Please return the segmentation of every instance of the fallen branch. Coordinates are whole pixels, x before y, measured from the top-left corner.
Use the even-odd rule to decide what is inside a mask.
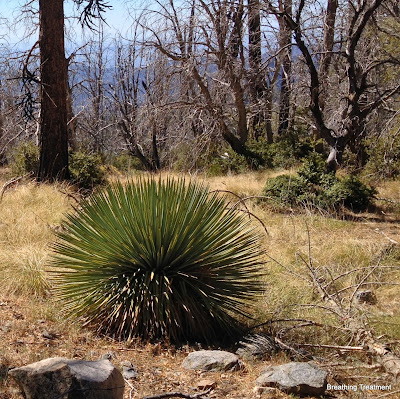
[[[129,385],[130,389],[129,395],[129,399],[133,399],[133,395],[132,397],[133,392],[137,392],[137,391],[134,386],[130,383],[130,381],[124,378],[125,383]]]
[[[307,357],[309,356],[305,355],[293,347],[286,344],[276,337],[274,337],[275,342],[283,349],[288,351],[293,354],[294,354],[303,358],[309,358]]]
[[[79,199],[75,196],[67,191],[65,191],[61,189],[59,189],[59,192],[65,195],[69,198],[73,199],[75,202],[79,204],[82,201]]]
[[[6,190],[14,184],[16,183],[24,177],[27,175],[23,175],[25,176],[20,176],[12,179],[6,182],[3,186],[0,192],[0,203]]]
[[[303,273],[302,279],[307,281],[307,283],[314,286],[324,304],[312,303],[314,304],[298,304],[297,307],[309,307],[322,309],[336,316],[340,324],[345,328],[352,333],[352,338],[357,346],[344,346],[309,344],[299,344],[299,346],[319,348],[333,349],[341,351],[349,351],[364,352],[369,358],[375,358],[376,362],[380,364],[385,371],[390,374],[396,379],[400,376],[400,357],[389,349],[386,345],[379,342],[380,337],[375,337],[372,331],[366,327],[364,320],[359,316],[357,312],[353,312],[354,300],[361,287],[372,285],[399,285],[399,283],[393,282],[385,282],[369,281],[373,273],[380,268],[380,261],[375,265],[365,268],[366,273],[358,283],[350,285],[341,289],[335,289],[333,282],[347,274],[343,273],[336,278],[332,275],[329,269],[324,268],[325,275],[321,274],[321,268],[315,267],[311,255],[311,240],[308,225],[306,224],[308,239],[308,259],[306,259],[300,254],[296,254],[301,260],[307,270],[307,274]],[[352,290],[346,303],[341,294],[351,289]],[[290,269],[277,262],[285,270],[290,272]],[[332,294],[328,287],[333,287],[335,290]],[[299,273],[291,273],[299,277]],[[326,281],[328,276],[330,279],[329,283]]]
[[[191,395],[192,394],[185,394],[180,392],[176,392],[164,393],[156,395],[143,397],[142,399],[157,399],[174,398],[195,399],[209,399],[208,397],[204,396],[211,392],[212,388],[209,388],[209,389],[203,392]]]
[[[243,204],[245,210],[241,209],[242,212],[246,213],[256,219],[262,226],[267,236],[271,236],[270,235],[264,223],[261,219],[248,209],[247,204],[246,206],[245,201],[249,199],[260,198],[267,198],[263,196],[250,196],[243,198],[241,197],[237,194],[231,191],[227,190],[223,190],[217,189],[219,190],[214,190],[209,193],[220,192],[228,193],[239,199],[232,207],[231,209],[233,209],[239,204]]]
[[[344,351],[358,351],[358,352],[367,350],[362,346],[342,346],[334,345],[314,344],[297,344],[298,346],[303,347],[310,347],[319,348],[334,349]]]
[[[400,393],[400,390],[396,390],[396,391],[389,392],[382,395],[376,397],[376,399],[377,399],[385,397],[392,396],[392,395]]]
[[[347,364],[329,364],[330,367],[335,367],[336,369],[339,368],[347,370],[356,370],[360,369],[375,370],[382,369],[382,365],[380,364],[371,364],[373,365],[365,364],[361,364],[354,366],[350,366]]]

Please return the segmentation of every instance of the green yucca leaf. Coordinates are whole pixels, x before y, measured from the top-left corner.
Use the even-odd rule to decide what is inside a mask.
[[[53,265],[57,268],[54,279],[56,283],[56,292],[70,316],[82,319],[88,324],[97,326],[98,330],[123,338],[138,336],[149,339],[161,337],[176,341],[199,339],[210,340],[222,335],[234,335],[239,329],[238,317],[251,315],[251,306],[262,292],[262,267],[260,257],[259,237],[240,212],[228,208],[225,200],[201,184],[170,179],[166,180],[144,179],[138,182],[125,185],[117,183],[90,197],[72,214],[67,215],[63,232],[57,234],[58,240],[54,245]]]

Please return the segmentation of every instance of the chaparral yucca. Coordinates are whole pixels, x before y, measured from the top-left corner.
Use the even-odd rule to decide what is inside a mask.
[[[226,200],[199,183],[171,180],[142,179],[137,183],[130,182],[126,185],[117,183],[89,198],[72,214],[67,215],[63,232],[57,234],[59,239],[54,246],[55,252],[53,264],[57,267],[56,280],[57,293],[69,314],[97,327],[99,331],[126,339],[138,336],[145,339],[164,338],[174,341],[199,339],[208,340],[237,333],[239,325],[236,319],[249,315],[251,306],[262,292],[262,269],[260,255],[259,238],[243,214],[228,207]]]

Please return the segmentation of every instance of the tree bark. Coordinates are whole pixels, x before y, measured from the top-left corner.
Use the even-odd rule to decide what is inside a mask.
[[[265,121],[261,106],[261,101],[266,94],[267,86],[263,75],[262,66],[261,35],[260,0],[248,0],[248,23],[249,45],[249,65],[250,69],[249,86],[251,102],[254,109],[250,123],[253,129],[254,138],[258,139],[262,135],[261,128],[262,125]],[[265,126],[264,130],[268,131]]]
[[[279,46],[281,50],[281,58],[282,70],[280,90],[279,109],[279,120],[278,135],[286,135],[289,126],[290,104],[291,79],[292,71],[292,65],[291,30],[281,15],[278,19],[280,29]],[[292,0],[285,0],[282,5],[282,10],[285,15],[292,16]]]
[[[68,140],[67,117],[67,69],[65,65],[64,32],[64,19],[63,0],[39,0],[40,34],[39,38],[41,70],[41,105],[40,128],[40,161],[38,177],[41,181],[47,180],[51,181],[69,179],[68,160]]]

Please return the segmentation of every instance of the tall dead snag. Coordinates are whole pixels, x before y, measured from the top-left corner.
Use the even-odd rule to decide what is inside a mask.
[[[67,118],[67,72],[64,45],[64,19],[63,0],[39,0],[40,34],[39,38],[41,69],[41,103],[40,126],[40,150],[39,180],[48,180],[65,179],[69,178],[68,163],[68,141]]]
[[[248,57],[249,61],[249,91],[253,110],[252,114],[251,123],[254,133],[255,138],[258,139],[261,134],[261,126],[265,121],[261,105],[266,94],[267,89],[263,69],[261,45],[262,44],[261,35],[261,25],[260,4],[260,0],[248,0],[248,25],[249,47],[249,53]]]
[[[279,31],[279,43],[281,63],[281,79],[279,105],[279,118],[278,135],[285,135],[287,132],[289,127],[290,105],[290,99],[292,72],[292,44],[291,31],[290,27],[286,24],[283,16],[285,15],[292,16],[292,0],[279,1],[280,14],[278,15]]]

